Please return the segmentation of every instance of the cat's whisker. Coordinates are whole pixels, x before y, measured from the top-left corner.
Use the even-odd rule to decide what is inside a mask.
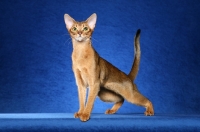
[[[91,36],[91,41],[93,41],[93,40],[97,42],[98,44],[99,42],[99,41],[95,39],[92,37]]]
[[[71,38],[69,38],[64,42],[64,46],[67,42],[67,45],[71,43],[70,39],[71,41]]]
[[[90,38],[98,42],[97,40],[92,37]]]
[[[65,34],[61,35],[63,36],[71,36],[67,33]]]
[[[67,45],[71,44],[72,41],[69,40],[72,40],[70,35],[67,33],[62,35],[63,36],[69,36],[69,38],[64,42],[64,46],[67,42]]]

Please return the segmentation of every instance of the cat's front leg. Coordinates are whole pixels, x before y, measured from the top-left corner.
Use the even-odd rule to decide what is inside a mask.
[[[100,89],[100,84],[98,83],[93,84],[95,85],[90,85],[89,88],[88,100],[84,111],[82,115],[80,115],[80,120],[85,122],[85,121],[89,120],[90,116],[94,103],[96,97]]]
[[[79,103],[79,111],[74,114],[75,119],[76,118],[79,118],[82,114],[84,111],[85,107],[86,93],[86,86],[85,86],[79,70],[78,70],[74,71],[74,72],[76,80],[76,83],[78,87],[78,91]]]
[[[80,118],[80,117],[84,111],[85,106],[86,92],[86,87],[84,87],[78,86],[78,90],[79,102],[79,108],[78,113],[77,111],[74,115],[75,118]]]

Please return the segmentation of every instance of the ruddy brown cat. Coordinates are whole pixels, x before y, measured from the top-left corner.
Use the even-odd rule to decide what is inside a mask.
[[[81,121],[85,121],[89,120],[95,99],[98,95],[101,100],[108,102],[113,102],[115,103],[113,107],[105,112],[107,114],[112,114],[116,112],[120,108],[124,101],[124,99],[131,103],[142,106],[146,108],[145,115],[154,115],[153,104],[137,90],[137,86],[133,82],[137,74],[140,60],[140,43],[139,45],[140,30],[137,31],[134,41],[135,56],[132,68],[129,74],[127,75],[123,72],[118,69],[110,63],[104,59],[99,56],[99,55],[92,46],[91,39],[91,35],[94,30],[97,18],[96,14],[94,13],[85,21],[81,22],[77,22],[71,17],[67,14],[64,15],[65,24],[68,31],[71,37],[73,46],[72,58],[72,62],[73,66],[72,66],[78,88],[79,102],[79,110],[74,115],[75,118],[80,118]],[[89,90],[87,102],[86,101],[86,88],[90,89]]]

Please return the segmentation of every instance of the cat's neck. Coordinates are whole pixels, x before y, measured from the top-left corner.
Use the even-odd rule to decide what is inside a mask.
[[[74,62],[82,60],[87,60],[88,58],[89,56],[90,58],[95,56],[96,53],[93,47],[92,46],[91,41],[86,41],[80,42],[76,41],[72,41],[73,45],[72,59],[73,61]]]

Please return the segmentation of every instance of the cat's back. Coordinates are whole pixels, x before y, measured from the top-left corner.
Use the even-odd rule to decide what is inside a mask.
[[[127,75],[116,67],[106,60],[102,58],[100,58],[100,62],[101,74],[105,75],[106,77],[104,78],[115,78],[120,77],[127,78]]]

